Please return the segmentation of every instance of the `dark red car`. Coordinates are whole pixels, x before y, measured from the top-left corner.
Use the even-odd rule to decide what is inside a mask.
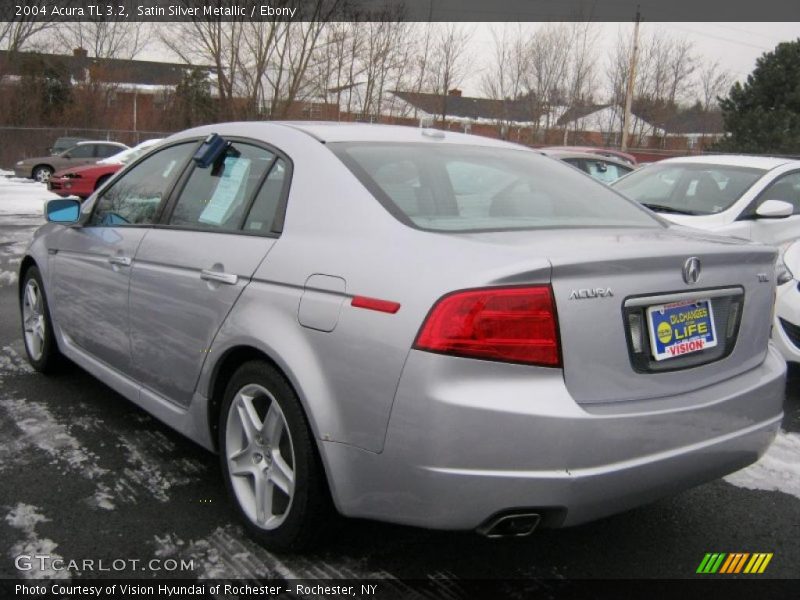
[[[152,139],[143,142],[136,146],[111,157],[92,164],[67,169],[54,173],[48,181],[48,189],[53,192],[63,197],[76,196],[82,199],[86,199],[112,176],[126,165],[145,153],[163,140],[160,139]]]

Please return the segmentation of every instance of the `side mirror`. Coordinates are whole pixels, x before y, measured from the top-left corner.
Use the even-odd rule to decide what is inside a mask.
[[[756,211],[756,216],[759,218],[772,219],[785,218],[791,216],[794,212],[794,207],[791,203],[780,200],[766,200],[759,205]]]
[[[45,216],[48,222],[67,224],[75,223],[79,220],[80,214],[81,204],[80,200],[71,198],[64,198],[62,199],[55,199],[48,201],[45,207]]]

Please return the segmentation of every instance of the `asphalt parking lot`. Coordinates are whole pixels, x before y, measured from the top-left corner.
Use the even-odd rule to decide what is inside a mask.
[[[166,427],[75,366],[54,377],[32,372],[25,360],[17,307],[16,267],[24,245],[42,218],[8,212],[0,215],[0,501],[0,578],[55,576],[76,579],[84,577],[281,578],[412,578],[436,581],[444,589],[463,578],[692,578],[706,552],[769,552],[775,555],[762,577],[797,578],[800,553],[800,370],[790,373],[783,428],[774,446],[761,462],[743,472],[617,516],[573,529],[539,532],[523,540],[488,540],[469,533],[435,532],[363,521],[342,520],[326,547],[303,556],[275,556],[246,538],[227,502],[217,458]],[[67,560],[125,561],[125,569],[97,573],[88,567],[67,571],[18,570],[15,557],[35,553],[59,556]],[[192,567],[175,573],[143,567],[153,559],[190,561]]]

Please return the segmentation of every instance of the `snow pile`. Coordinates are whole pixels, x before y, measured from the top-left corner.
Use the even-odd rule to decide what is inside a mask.
[[[781,431],[777,436],[774,443],[757,463],[724,478],[726,482],[742,488],[773,491],[779,491],[800,498],[800,451],[800,434]]]
[[[49,539],[39,539],[35,531],[37,524],[51,520],[40,513],[37,507],[23,503],[19,503],[7,513],[5,519],[10,526],[18,530],[24,535],[24,539],[17,542],[10,548],[9,557],[14,558],[21,556],[48,556],[46,561],[32,560],[29,569],[18,570],[19,575],[26,579],[67,579],[71,577],[67,571],[53,569],[52,563],[63,558],[54,551],[59,545]]]
[[[46,189],[46,185],[32,180],[3,176],[4,172],[0,171],[0,215],[42,215],[45,201],[59,197]]]

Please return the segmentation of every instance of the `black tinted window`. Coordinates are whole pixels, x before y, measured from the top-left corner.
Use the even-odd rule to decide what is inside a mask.
[[[245,231],[265,233],[271,231],[278,205],[282,195],[287,174],[285,160],[278,158],[257,195],[244,225]]]
[[[106,158],[117,154],[123,150],[123,148],[111,145],[99,145],[95,147],[97,148],[96,157],[99,158]]]
[[[91,220],[92,225],[115,226],[150,224],[156,219],[159,207],[171,184],[182,168],[196,144],[190,142],[165,149],[149,157],[124,174],[99,198]]]
[[[69,150],[69,156],[72,158],[92,158],[94,154],[94,150],[95,146],[91,144],[82,145],[76,146]]]
[[[226,230],[235,230],[240,228],[252,194],[273,162],[275,155],[267,150],[247,144],[235,143],[227,150],[226,155],[215,164],[206,168],[195,167],[180,196],[170,219],[170,224],[195,228]]]

